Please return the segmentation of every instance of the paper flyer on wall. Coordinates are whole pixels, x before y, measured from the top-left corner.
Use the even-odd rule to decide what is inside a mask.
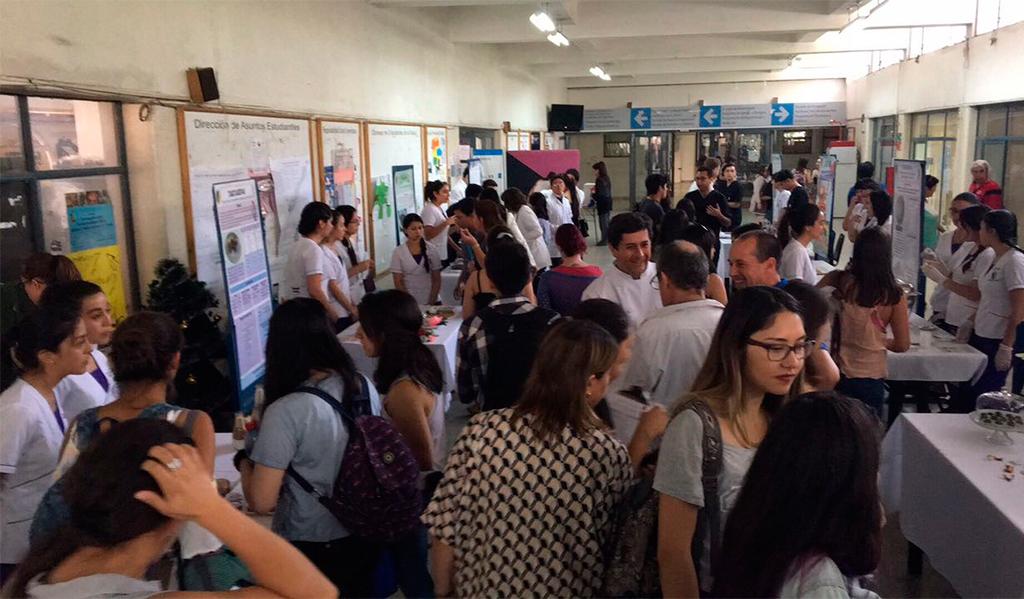
[[[415,191],[416,186],[415,182],[413,165],[405,165],[403,166],[396,166],[392,168],[393,191],[396,210],[397,210],[396,221],[400,228],[402,219],[409,213],[418,213],[419,209],[416,202]]]
[[[255,179],[216,184],[212,189],[217,223],[217,240],[222,258],[224,286],[227,290],[227,302],[233,329],[234,351],[240,396],[263,376],[265,365],[264,351],[272,308],[270,284],[260,210],[260,200]]]
[[[396,232],[396,222],[393,201],[391,175],[389,174],[373,178],[371,182],[373,202],[371,207],[372,229],[375,251],[375,266],[379,273],[389,268],[391,252],[398,244],[398,238]]]
[[[826,155],[821,157],[821,164],[819,172],[817,191],[817,203],[825,216],[826,232],[825,237],[814,242],[815,251],[820,255],[828,256],[829,238],[834,202],[834,187],[837,158],[831,155]]]
[[[893,196],[893,233],[892,248],[893,272],[897,279],[913,285],[917,291],[923,291],[919,286],[919,272],[920,254],[922,250],[922,220],[924,184],[924,162],[918,161],[896,159],[894,163]]]
[[[344,205],[359,206],[362,193],[360,179],[362,175],[360,126],[355,123],[325,122],[320,126],[321,144],[323,151],[323,159],[325,200],[333,207]]]
[[[438,180],[447,181],[447,161],[446,138],[447,132],[445,128],[426,127],[426,143],[427,177],[428,181]]]
[[[277,215],[280,225],[280,240],[277,247],[267,248],[272,280],[281,281],[291,247],[299,237],[297,229],[300,214],[305,205],[313,200],[312,193],[312,178],[310,161],[303,156],[281,159],[269,159],[270,171],[273,178]]]

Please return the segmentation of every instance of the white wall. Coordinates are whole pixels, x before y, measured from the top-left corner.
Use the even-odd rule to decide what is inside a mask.
[[[0,73],[5,84],[26,85],[28,77],[37,82],[117,94],[187,100],[186,69],[197,65],[215,68],[221,98],[217,105],[237,108],[268,109],[316,115],[497,128],[507,119],[516,128],[546,130],[547,104],[565,101],[563,80],[543,80],[501,65],[494,49],[448,42],[449,24],[426,11],[381,9],[364,2],[199,0],[151,2],[96,0],[3,0],[0,22]],[[187,259],[175,116],[173,109],[154,106],[150,120],[139,122],[136,106],[125,106],[125,131],[135,218],[139,276],[144,288],[158,259],[167,256]]]
[[[633,102],[634,106],[689,106],[701,100],[713,104],[742,104],[769,103],[774,96],[784,102],[837,102],[846,100],[846,85],[843,79],[825,79],[821,80],[778,81],[650,86],[619,86],[576,88],[568,88],[567,98],[570,103],[582,104],[589,108],[611,108],[622,107],[628,102]]]

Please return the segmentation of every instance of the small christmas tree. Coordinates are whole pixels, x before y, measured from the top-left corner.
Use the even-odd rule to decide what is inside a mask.
[[[226,356],[224,336],[217,324],[222,318],[212,311],[220,304],[205,282],[197,280],[179,260],[167,258],[160,261],[155,270],[155,279],[148,284],[147,309],[167,313],[179,323],[185,339],[185,345],[181,353],[181,362],[175,381],[176,397],[169,398],[170,402],[191,409],[201,409],[210,413],[219,431],[224,425],[222,421],[230,422],[233,411],[230,405],[231,389],[228,381],[213,362]]]

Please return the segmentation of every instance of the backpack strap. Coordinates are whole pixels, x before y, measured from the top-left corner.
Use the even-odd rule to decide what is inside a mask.
[[[707,404],[699,400],[695,400],[688,403],[685,409],[692,409],[701,420],[703,426],[702,449],[702,483],[704,498],[703,517],[699,519],[698,527],[706,527],[710,540],[710,561],[713,566],[719,554],[721,542],[721,531],[719,493],[719,477],[722,467],[722,440],[720,428],[717,418]],[[701,540],[694,543],[700,550],[693,555],[695,562],[699,563],[703,544],[703,535],[694,538]]]

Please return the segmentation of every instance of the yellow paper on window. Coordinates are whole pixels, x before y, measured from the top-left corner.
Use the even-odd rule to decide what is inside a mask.
[[[68,256],[78,268],[84,280],[90,281],[100,286],[106,295],[111,305],[115,322],[124,319],[127,313],[126,302],[121,272],[121,259],[118,246],[112,245],[70,253]]]

